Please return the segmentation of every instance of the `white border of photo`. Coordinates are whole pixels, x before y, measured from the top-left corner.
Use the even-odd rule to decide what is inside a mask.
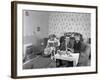
[[[35,5],[21,4],[17,4],[17,51],[18,49],[17,54],[17,76],[27,76],[44,75],[57,74],[61,74],[66,73],[66,74],[71,73],[75,73],[90,72],[95,72],[96,70],[96,45],[95,47],[96,43],[96,9],[88,8],[69,7],[52,6],[39,5]],[[76,67],[60,68],[55,68],[39,69],[23,69],[23,68],[22,64],[23,66],[22,59],[23,59],[22,52],[22,39],[23,41],[22,36],[22,24],[23,26],[22,21],[23,20],[22,17],[23,17],[22,12],[24,10],[34,10],[49,11],[54,11],[69,12],[76,12],[87,13],[91,13],[91,66],[83,67]]]

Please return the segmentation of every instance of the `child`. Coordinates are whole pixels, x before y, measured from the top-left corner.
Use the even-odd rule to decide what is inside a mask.
[[[59,41],[53,33],[52,35],[50,35],[48,40],[46,48],[45,47],[44,54],[47,55],[51,55],[51,57],[52,59],[55,54],[56,47],[60,45],[60,42]]]

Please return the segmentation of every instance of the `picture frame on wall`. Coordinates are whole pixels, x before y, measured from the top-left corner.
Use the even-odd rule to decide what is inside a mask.
[[[31,2],[19,1],[12,1],[11,4],[11,77],[14,78],[23,78],[40,77],[61,76],[73,75],[88,74],[92,74],[97,73],[97,45],[97,22],[98,24],[97,15],[97,6],[67,4],[49,3]]]

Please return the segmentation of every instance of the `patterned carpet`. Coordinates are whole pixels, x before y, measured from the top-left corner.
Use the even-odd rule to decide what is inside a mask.
[[[44,57],[39,55],[34,58],[27,61],[23,64],[23,69],[36,69],[39,68],[37,69],[42,68],[50,68],[54,67],[52,68],[56,67],[56,62],[50,59],[50,57]]]
[[[62,61],[62,65],[58,66],[59,64],[60,63],[56,61],[58,60],[55,61],[50,58],[51,57],[46,57],[39,55],[38,55],[34,57],[31,56],[31,58],[25,62],[23,64],[23,69],[35,69],[46,68],[50,68],[63,67],[73,67],[72,63],[73,64],[74,63],[67,61]],[[89,59],[87,67],[88,65],[89,67],[91,63],[91,59],[90,61]],[[77,66],[84,66],[84,64],[80,64]]]

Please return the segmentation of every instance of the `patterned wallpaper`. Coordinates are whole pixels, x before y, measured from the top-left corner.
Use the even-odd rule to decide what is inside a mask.
[[[70,12],[64,13],[56,12],[52,12],[54,13],[49,14],[49,34],[55,33],[53,34],[55,34],[59,37],[65,33],[63,32],[78,32],[84,35],[82,36],[85,38],[90,38],[91,36],[91,14],[89,13],[74,13]]]

